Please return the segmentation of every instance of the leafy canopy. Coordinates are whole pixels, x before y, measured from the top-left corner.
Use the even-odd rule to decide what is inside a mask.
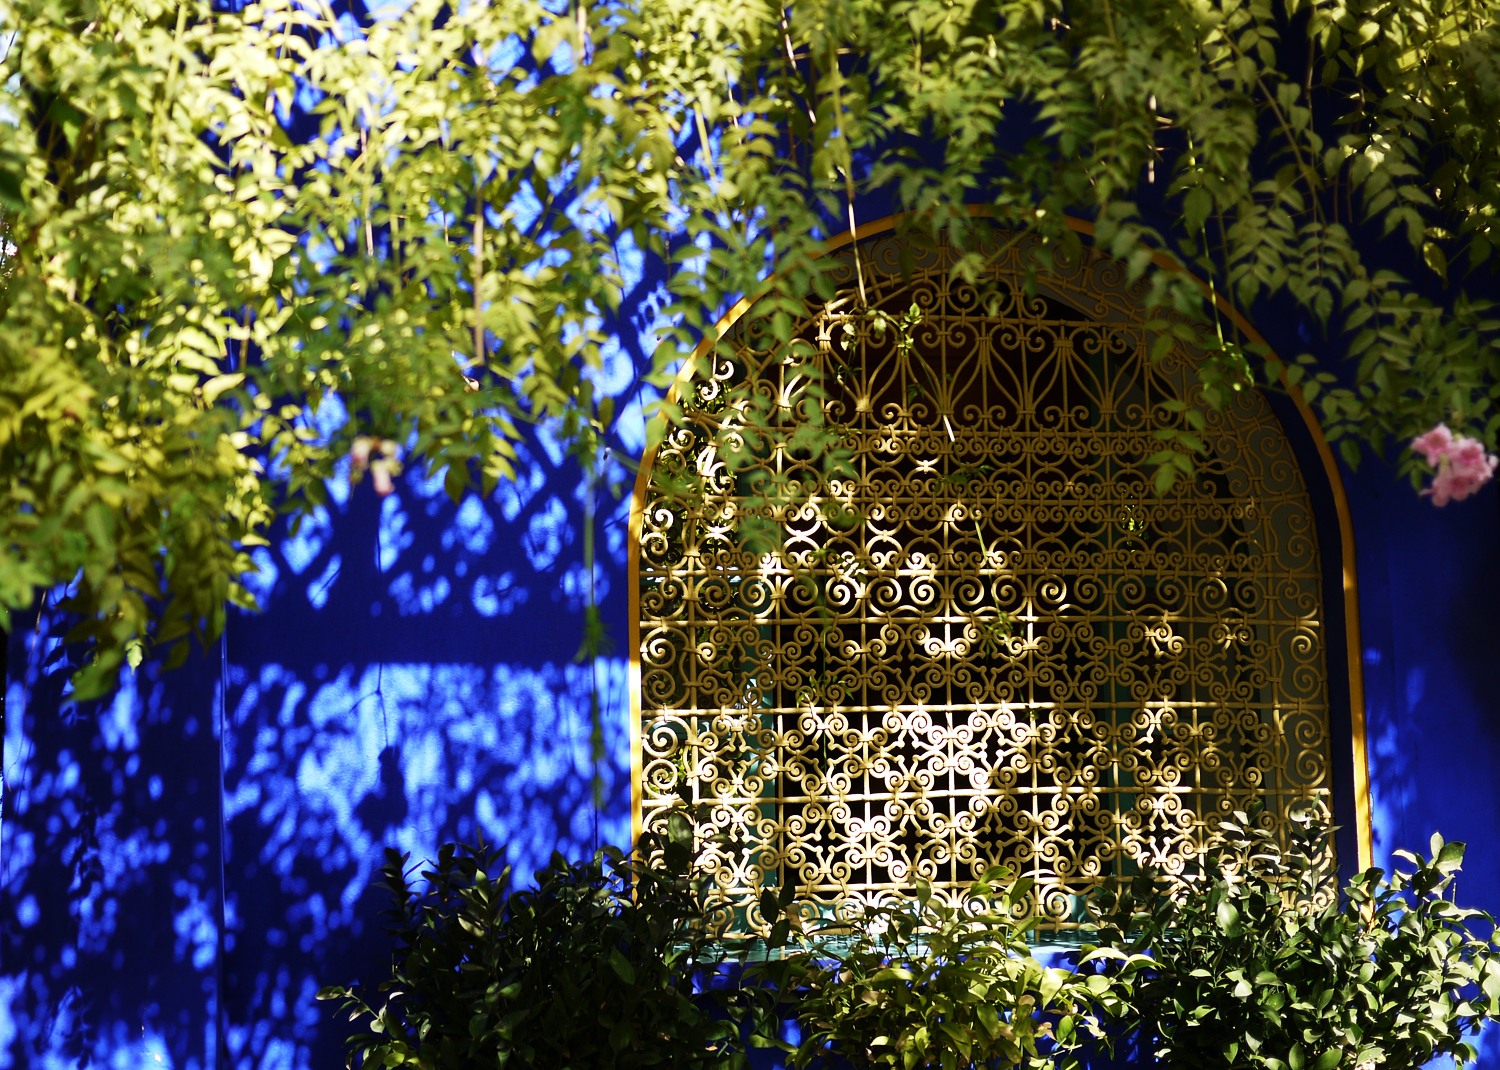
[[[653,358],[659,386],[737,296],[761,295],[752,312],[796,361],[790,331],[808,296],[832,297],[818,255],[873,202],[895,207],[910,238],[946,229],[968,252],[957,270],[977,275],[985,236],[998,226],[1077,246],[1065,215],[1091,218],[1098,244],[1149,280],[1161,331],[1186,335],[1213,355],[1202,371],[1211,403],[1256,381],[1298,384],[1350,461],[1443,421],[1497,443],[1497,320],[1484,299],[1500,256],[1500,39],[1493,0],[816,0],[789,5],[711,0],[495,0],[457,5],[425,0],[378,17],[340,19],[320,0],[268,0],[229,13],[194,0],[14,0],[0,19],[16,37],[0,68],[0,196],[15,253],[0,309],[0,620],[62,583],[94,658],[77,680],[80,696],[107,690],[123,661],[218,634],[226,603],[251,604],[243,579],[276,514],[314,508],[359,436],[393,443],[443,475],[452,496],[507,478],[522,422],[552,421],[591,474],[618,412],[591,384],[622,290],[622,256],[638,252],[664,268],[672,323]],[[1248,312],[1295,308],[1318,351],[1283,364],[1244,340],[1212,301],[1223,296]],[[1157,458],[1169,485],[1199,447],[1188,420]],[[735,401],[768,427],[800,399]]]

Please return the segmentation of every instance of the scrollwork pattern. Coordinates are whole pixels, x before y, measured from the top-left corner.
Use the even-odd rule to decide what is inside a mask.
[[[823,413],[850,452],[855,479],[836,479],[769,516],[786,534],[780,554],[747,553],[734,534],[746,507],[746,472],[730,473],[712,443],[735,440],[744,415],[735,394],[788,397],[790,366],[755,326],[731,335],[737,353],[683,393],[687,421],[664,436],[639,515],[643,818],[650,825],[681,801],[700,813],[700,864],[714,876],[716,918],[726,930],[759,931],[758,890],[791,881],[810,908],[839,912],[907,888],[918,875],[948,896],[1000,861],[1037,880],[1031,907],[1052,930],[1077,926],[1082,894],[1148,866],[1171,876],[1189,873],[1225,814],[1263,799],[1266,826],[1280,829],[1291,807],[1329,801],[1328,714],[1318,547],[1307,492],[1285,436],[1264,398],[1249,390],[1209,420],[1196,475],[1158,499],[1145,460],[1161,446],[1154,433],[1181,418],[1161,402],[1192,399],[1194,354],[1180,343],[1154,364],[1141,294],[1121,266],[1091,251],[1075,263],[1029,239],[995,249],[993,270],[973,285],[954,278],[946,247],[903,251],[887,236],[865,241],[832,264],[840,301],[810,309],[796,330],[823,376]],[[853,314],[858,254],[871,305],[898,317],[914,304],[923,314],[908,341]],[[786,440],[755,432],[757,466],[772,476],[808,471]]]

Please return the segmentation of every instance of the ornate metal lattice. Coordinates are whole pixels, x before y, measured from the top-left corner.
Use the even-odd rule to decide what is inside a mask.
[[[1048,929],[1077,925],[1081,893],[1149,866],[1170,875],[1189,870],[1227,812],[1263,799],[1267,826],[1283,827],[1289,807],[1329,797],[1328,728],[1318,554],[1307,493],[1282,429],[1263,398],[1250,390],[1209,420],[1195,477],[1157,498],[1145,460],[1162,446],[1153,433],[1182,419],[1161,402],[1192,400],[1194,356],[1180,344],[1154,365],[1140,295],[1118,264],[1091,252],[1074,264],[1029,238],[1000,251],[978,287],[954,279],[947,248],[900,249],[889,236],[858,245],[870,305],[898,317],[915,303],[921,319],[908,336],[853,315],[854,248],[831,264],[842,301],[810,309],[798,329],[823,374],[823,412],[850,452],[853,479],[828,479],[813,496],[770,512],[786,533],[782,554],[747,553],[735,530],[754,480],[726,470],[712,442],[746,416],[728,386],[748,381],[760,397],[787,398],[791,366],[754,325],[731,332],[734,354],[681,392],[688,421],[667,431],[638,504],[640,710],[638,806],[647,826],[683,801],[699,810],[700,864],[712,870],[726,930],[760,932],[759,889],[794,882],[799,898],[832,910],[908,888],[919,874],[940,891],[959,889],[996,861],[1035,878],[1034,907]],[[754,469],[786,475],[806,465],[785,442],[761,449]]]

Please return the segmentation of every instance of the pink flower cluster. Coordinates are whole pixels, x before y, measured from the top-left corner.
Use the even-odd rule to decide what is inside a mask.
[[[1435,506],[1442,507],[1450,501],[1464,500],[1492,478],[1500,461],[1495,455],[1486,453],[1481,441],[1465,436],[1455,437],[1445,424],[1440,424],[1412,441],[1411,449],[1425,459],[1437,472],[1431,486],[1421,493],[1425,496],[1431,495]]]
[[[401,472],[398,446],[394,441],[361,435],[353,441],[350,452],[350,484],[357,485],[366,469],[370,471],[374,488],[379,495],[386,496],[394,491],[393,477]]]

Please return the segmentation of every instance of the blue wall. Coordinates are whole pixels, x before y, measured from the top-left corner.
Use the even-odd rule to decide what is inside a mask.
[[[67,655],[49,664],[34,631],[13,640],[4,842],[2,1050],[0,1065],[70,1065],[86,1051],[108,1065],[241,1066],[338,1066],[341,1036],[313,995],[324,984],[376,978],[387,953],[376,913],[387,904],[369,889],[386,845],[429,859],[444,840],[502,842],[522,881],[556,849],[574,856],[629,839],[629,793],[624,660],[616,654],[596,667],[575,664],[587,583],[580,559],[581,483],[578,469],[542,438],[529,450],[519,479],[485,502],[472,495],[457,506],[414,472],[384,501],[364,484],[263,557],[265,616],[233,616],[222,647],[169,674],[149,666],[127,677],[111,704],[76,708],[63,699]],[[624,640],[624,507],[606,496],[599,523],[603,560],[595,578],[618,649]],[[589,709],[595,687],[604,713],[607,759],[596,769],[591,756]],[[602,780],[604,806],[593,806],[594,773]],[[224,1037],[216,1035],[216,998],[223,1000]]]
[[[1394,849],[1426,852],[1432,832],[1469,844],[1458,886],[1459,901],[1500,915],[1500,616],[1500,494],[1493,482],[1471,500],[1438,509],[1395,480],[1386,466],[1375,464],[1346,480],[1356,535],[1375,863],[1389,869]],[[1479,1065],[1484,1070],[1500,1067],[1500,1027],[1487,1028]]]
[[[1376,863],[1387,867],[1394,848],[1425,849],[1432,830],[1470,843],[1460,883],[1464,898],[1500,908],[1500,645],[1500,497],[1493,483],[1471,500],[1437,509],[1391,478],[1388,468],[1375,465],[1346,482],[1356,532]]]
[[[625,501],[600,495],[597,584],[616,651],[595,671],[575,664],[586,582],[581,560],[582,474],[543,429],[531,437],[515,483],[455,505],[416,471],[388,499],[334,480],[329,508],[261,558],[265,615],[233,615],[223,644],[169,674],[143,665],[108,703],[77,705],[64,694],[71,653],[47,636],[54,617],[44,605],[11,638],[4,823],[0,830],[0,1067],[140,1066],[293,1068],[341,1066],[342,1030],[312,998],[321,984],[377,979],[386,954],[370,880],[387,844],[424,859],[445,839],[502,842],[522,881],[556,849],[573,855],[628,838],[629,798],[625,679]],[[1472,845],[1459,889],[1472,904],[1500,910],[1500,627],[1500,496],[1492,485],[1476,499],[1437,510],[1373,462],[1345,477],[1355,524],[1378,862],[1399,846],[1422,848],[1434,828]],[[616,455],[638,456],[643,439],[640,372],[657,305],[655,284],[639,273],[600,385],[633,413]],[[604,713],[608,759],[596,770],[590,755],[588,709],[595,688]],[[1500,1044],[1490,1044],[1480,1066],[1500,1070]],[[604,806],[593,806],[594,775],[604,783]]]
[[[232,613],[224,641],[171,673],[149,663],[123,677],[110,702],[78,704],[66,695],[72,653],[48,637],[59,623],[45,605],[21,619],[10,641],[3,823],[0,827],[0,1067],[303,1068],[341,1066],[343,1030],[313,998],[323,984],[379,981],[390,955],[377,913],[389,904],[371,885],[387,845],[427,859],[447,840],[502,844],[523,883],[557,850],[574,857],[629,838],[625,551],[631,470],[611,460],[597,494],[595,588],[615,650],[596,666],[575,664],[588,589],[581,540],[589,486],[546,427],[537,427],[522,448],[515,481],[454,505],[422,471],[407,471],[390,498],[332,479],[329,506],[257,555],[263,615]],[[658,395],[641,380],[664,300],[659,277],[625,247],[626,299],[595,384],[623,413],[613,457],[639,456],[644,444],[642,408]],[[596,765],[590,742],[590,705],[598,694],[607,756]],[[335,407],[318,414],[324,429],[345,418]]]

